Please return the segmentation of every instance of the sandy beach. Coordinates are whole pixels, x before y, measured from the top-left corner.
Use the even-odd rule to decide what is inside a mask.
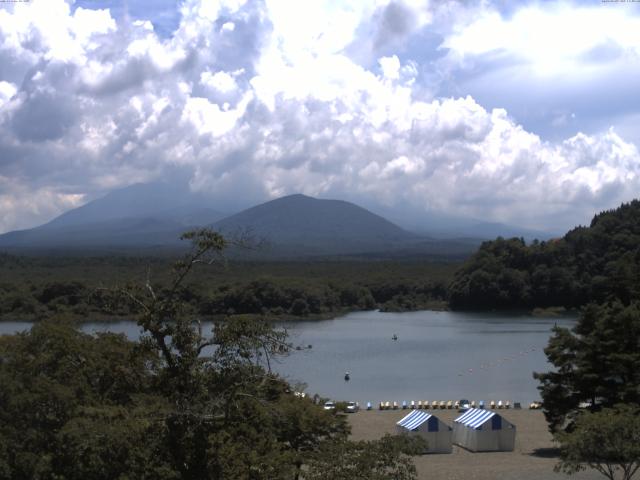
[[[454,445],[452,454],[431,454],[414,457],[419,479],[511,480],[568,479],[587,480],[605,478],[593,470],[569,476],[554,472],[553,468],[557,461],[553,442],[542,412],[537,410],[498,410],[501,415],[517,427],[515,451],[511,452],[494,452],[472,453]],[[407,414],[408,410],[385,411],[362,411],[349,415],[353,440],[370,440],[379,438],[386,433],[394,434],[397,421]],[[430,411],[450,426],[459,414],[456,410],[437,410]]]

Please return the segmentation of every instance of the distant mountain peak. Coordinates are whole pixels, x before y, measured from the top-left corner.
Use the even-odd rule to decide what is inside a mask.
[[[180,185],[157,184],[138,184],[114,191],[103,197],[66,213],[44,225],[28,230],[0,235],[0,247],[14,249],[61,249],[72,252],[77,250],[124,249],[153,247],[170,248],[186,246],[177,239],[186,229],[208,225],[226,235],[249,234],[259,240],[265,240],[266,247],[255,254],[256,258],[293,258],[334,255],[411,255],[470,252],[474,247],[467,242],[452,249],[451,242],[436,245],[432,239],[407,231],[379,215],[348,201],[316,198],[299,192],[262,203],[225,218],[210,208],[205,198]]]
[[[269,204],[273,202],[282,203],[307,202],[307,203],[314,202],[321,202],[326,200],[324,199],[320,199],[315,197],[300,193],[293,193],[285,196],[274,198],[276,199],[269,200],[259,205]]]
[[[306,199],[319,200],[314,197],[301,193],[295,193],[286,195],[277,198],[273,200],[297,199]]]
[[[319,199],[302,194],[292,194],[263,203],[216,222],[213,227],[226,234],[249,229],[257,236],[277,245],[309,248],[318,252],[342,252],[384,250],[401,243],[415,241],[416,235],[406,231],[386,219],[352,203],[340,200]]]

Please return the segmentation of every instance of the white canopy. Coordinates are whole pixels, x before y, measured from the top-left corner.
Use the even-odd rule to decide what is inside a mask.
[[[397,422],[397,430],[399,434],[418,435],[424,438],[428,443],[427,453],[451,453],[452,449],[452,439],[451,441],[452,430],[449,426],[433,415],[424,411],[414,410]]]
[[[470,409],[454,420],[453,433],[453,443],[474,452],[483,451],[513,451],[515,444],[516,427],[505,419],[495,411],[480,409]]]

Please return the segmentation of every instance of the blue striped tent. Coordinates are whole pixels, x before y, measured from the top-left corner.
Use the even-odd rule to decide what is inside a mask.
[[[410,413],[397,422],[397,430],[399,434],[418,435],[426,439],[428,445],[426,453],[451,453],[452,449],[452,439],[451,441],[452,430],[449,426],[433,415],[427,412],[419,410],[412,410]]]
[[[481,451],[513,451],[515,444],[516,427],[505,419],[495,411],[480,409],[470,409],[454,420],[453,433],[453,443],[454,443],[468,450],[476,452]]]

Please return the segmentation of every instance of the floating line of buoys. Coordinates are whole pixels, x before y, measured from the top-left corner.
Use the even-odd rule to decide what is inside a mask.
[[[503,364],[527,355],[532,352],[537,351],[539,347],[533,346],[521,350],[517,353],[511,354],[500,358],[494,361],[485,362],[480,364],[476,369],[472,368],[468,368],[468,369],[457,374],[459,376],[472,375],[480,370],[487,371],[490,369],[497,367]]]

